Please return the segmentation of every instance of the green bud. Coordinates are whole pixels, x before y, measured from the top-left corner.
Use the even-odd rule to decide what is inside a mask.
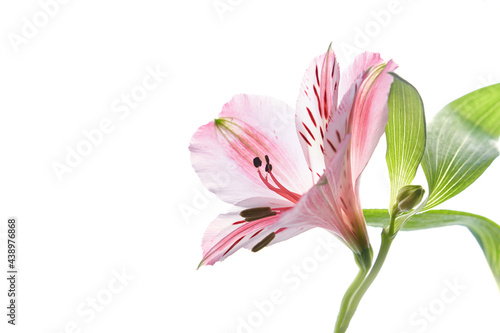
[[[397,203],[393,209],[394,213],[409,212],[421,202],[423,198],[425,191],[420,185],[409,185],[402,187],[399,191],[396,199]]]

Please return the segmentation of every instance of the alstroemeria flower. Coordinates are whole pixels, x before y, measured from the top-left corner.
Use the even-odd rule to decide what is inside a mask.
[[[359,198],[359,182],[360,176],[385,129],[388,119],[387,101],[393,76],[387,74],[398,66],[393,62],[384,63],[378,54],[366,53],[359,56],[340,78],[339,66],[333,52],[330,48],[327,53],[314,59],[304,75],[295,111],[284,103],[268,97],[248,95],[238,95],[225,105],[217,119],[199,128],[192,138],[190,146],[192,164],[205,186],[223,200],[235,206],[233,212],[221,215],[208,227],[203,239],[203,259],[200,265],[210,265],[223,260],[243,247],[256,251],[316,227],[324,228],[337,236],[356,254],[360,255],[370,248],[365,222]],[[338,104],[339,91],[341,99]]]

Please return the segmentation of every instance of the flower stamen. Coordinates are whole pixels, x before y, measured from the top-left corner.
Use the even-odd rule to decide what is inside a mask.
[[[272,210],[270,207],[258,207],[256,208],[246,209],[240,212],[240,216],[244,218],[245,222],[249,222],[261,219],[267,217],[273,216],[277,214],[277,212]]]
[[[252,252],[257,252],[261,250],[265,247],[271,243],[272,239],[273,241],[276,235],[275,232],[272,232],[263,239],[252,248]]]
[[[300,195],[289,190],[284,187],[277,179],[272,172],[272,164],[270,164],[270,160],[268,155],[265,155],[265,159],[266,163],[265,168],[266,175],[264,177],[262,174],[260,168],[262,165],[262,160],[258,157],[254,157],[253,162],[254,166],[258,169],[259,176],[262,181],[269,189],[296,204],[300,198]],[[268,179],[268,175],[270,176],[274,184],[274,185],[270,183]]]

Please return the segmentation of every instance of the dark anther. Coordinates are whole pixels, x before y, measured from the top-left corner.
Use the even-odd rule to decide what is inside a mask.
[[[270,207],[256,207],[258,208],[253,208],[244,210],[240,212],[240,216],[244,218],[246,222],[250,222],[253,221],[267,217],[276,215],[278,213],[274,211],[272,211]]]
[[[269,173],[270,172],[272,171],[272,166],[271,164],[267,164],[265,167],[265,171]]]
[[[266,164],[269,164],[269,160],[270,162],[268,155],[265,155]]]
[[[257,252],[259,251],[271,243],[271,242],[275,237],[276,234],[273,232],[267,236],[258,243],[252,248],[252,252]]]
[[[260,167],[262,164],[262,162],[260,158],[259,157],[255,157],[253,160],[253,163],[256,168]]]

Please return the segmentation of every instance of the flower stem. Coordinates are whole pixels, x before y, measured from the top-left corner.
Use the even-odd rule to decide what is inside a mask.
[[[356,277],[347,290],[342,300],[340,310],[337,319],[335,328],[335,332],[339,332],[340,329],[345,317],[348,312],[351,301],[353,297],[368,273],[368,269],[360,267],[359,271]]]
[[[383,229],[381,237],[382,238],[380,250],[378,254],[377,258],[370,272],[355,291],[353,295],[350,296],[351,300],[347,306],[346,305],[347,309],[341,309],[345,311],[342,323],[337,323],[338,327],[335,332],[338,333],[344,333],[347,329],[352,318],[362,298],[377,276],[384,263],[393,240],[395,235],[390,235],[387,229]]]

